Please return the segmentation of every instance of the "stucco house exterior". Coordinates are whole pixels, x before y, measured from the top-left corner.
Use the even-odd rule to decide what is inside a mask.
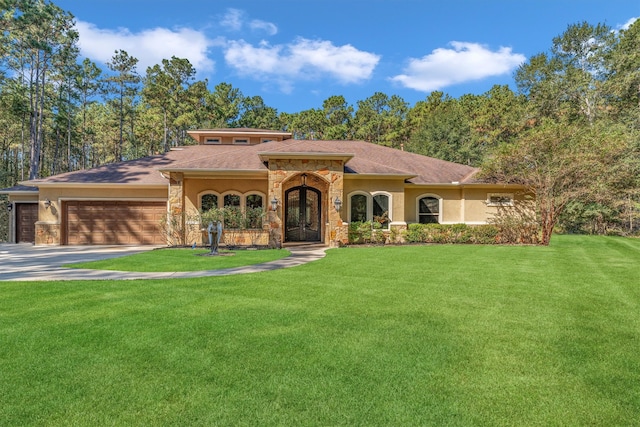
[[[512,204],[518,187],[474,181],[478,169],[362,141],[295,140],[289,132],[242,128],[189,131],[190,135],[198,144],[173,149],[167,153],[23,182],[0,192],[9,195],[7,209],[11,210],[10,240],[17,243],[32,242],[38,245],[144,244],[157,245],[167,244],[167,218],[179,218],[170,231],[182,233],[185,244],[198,235],[201,224],[193,219],[202,211],[212,207],[236,206],[240,209],[260,207],[267,214],[252,243],[277,247],[294,242],[318,242],[331,247],[347,243],[348,225],[354,221],[378,220],[384,229],[397,231],[397,237],[411,223],[486,224],[498,207]]]

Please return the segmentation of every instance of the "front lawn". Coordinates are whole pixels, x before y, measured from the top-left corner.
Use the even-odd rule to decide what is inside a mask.
[[[220,250],[218,256],[210,256],[210,249],[161,248],[128,256],[75,264],[66,265],[66,267],[88,269],[145,272],[174,272],[197,271],[225,269],[257,264],[284,258],[290,254],[289,250],[283,249],[257,250],[240,250],[236,251]]]
[[[298,267],[248,275],[150,281],[0,282],[0,419],[5,426],[46,425],[170,425],[331,426],[338,425],[617,426],[638,425],[640,410],[640,240],[579,236],[555,236],[550,247],[465,246],[461,245],[345,248],[330,250],[324,259]]]

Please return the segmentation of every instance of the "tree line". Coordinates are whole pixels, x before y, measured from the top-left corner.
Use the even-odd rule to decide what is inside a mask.
[[[0,54],[0,189],[22,181],[165,152],[176,146],[192,143],[186,131],[198,128],[252,127],[288,131],[297,139],[358,139],[482,168],[481,178],[521,184],[536,195],[538,220],[549,234],[558,224],[566,231],[608,232],[613,229],[629,232],[637,230],[638,192],[638,130],[640,126],[640,22],[616,33],[605,24],[575,23],[553,40],[549,51],[533,56],[515,72],[516,91],[498,84],[482,95],[467,94],[456,99],[438,90],[412,106],[399,96],[377,92],[351,106],[342,95],[331,96],[318,107],[294,113],[279,112],[258,96],[248,96],[228,83],[220,82],[211,89],[208,80],[196,80],[196,70],[186,58],[170,57],[143,71],[137,68],[138,60],[123,50],[116,50],[104,70],[89,58],[80,59],[73,14],[46,0],[2,0]]]

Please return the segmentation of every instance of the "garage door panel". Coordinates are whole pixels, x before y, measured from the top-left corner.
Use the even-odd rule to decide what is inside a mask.
[[[160,227],[160,222],[166,211],[166,202],[104,201],[68,201],[66,205],[66,242],[71,245],[98,244],[162,244],[166,243]]]
[[[35,224],[38,220],[38,205],[35,203],[16,203],[16,241],[19,243],[35,243]]]

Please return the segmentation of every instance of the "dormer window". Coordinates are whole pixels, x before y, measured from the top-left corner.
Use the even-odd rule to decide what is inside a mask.
[[[246,145],[249,144],[249,139],[247,138],[234,138],[233,141],[234,144],[242,145]]]
[[[210,145],[221,144],[221,139],[219,138],[206,138],[205,140],[205,144]]]

